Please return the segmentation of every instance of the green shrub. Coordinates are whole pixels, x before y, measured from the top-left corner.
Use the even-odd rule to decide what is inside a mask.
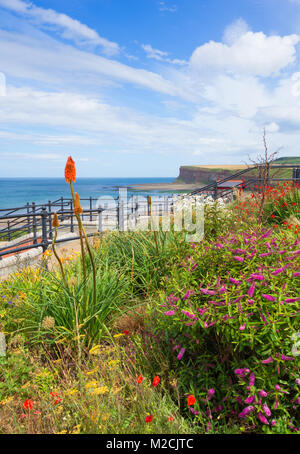
[[[240,422],[244,428],[251,426],[276,427],[276,421],[281,419],[293,428],[297,425],[296,413],[300,403],[299,384],[299,356],[292,355],[293,337],[299,330],[299,240],[270,230],[258,228],[253,230],[237,233],[233,232],[213,242],[205,241],[194,248],[177,269],[173,270],[166,283],[166,293],[161,293],[161,304],[155,318],[155,323],[160,336],[164,335],[174,353],[178,358],[177,362],[179,381],[182,392],[194,395],[197,399],[196,405],[190,409],[201,423],[215,428],[222,422]]]

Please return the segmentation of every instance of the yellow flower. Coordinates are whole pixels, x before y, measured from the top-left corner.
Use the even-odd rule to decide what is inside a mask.
[[[119,360],[112,360],[108,362],[109,367],[110,366],[113,366],[119,363],[121,361]]]
[[[59,405],[59,407],[58,405],[54,411],[55,413],[59,415],[60,414],[61,414],[63,410],[63,406]]]
[[[62,431],[55,433],[58,434],[67,434],[67,430],[62,430]]]
[[[112,337],[117,338],[118,338],[122,336],[124,336],[124,334],[122,333],[118,333],[120,334],[117,334]]]
[[[74,427],[71,433],[74,434],[79,434],[80,432],[81,424],[79,424],[75,426]]]
[[[98,354],[100,350],[101,346],[99,345],[97,345],[93,347],[89,352],[89,354]]]
[[[88,382],[85,386],[86,389],[95,388],[97,387],[98,383],[96,380],[91,380],[93,381]]]
[[[10,397],[5,399],[1,401],[0,400],[0,405],[4,405],[3,406],[8,404],[13,401],[13,397]]]
[[[77,394],[79,391],[76,389],[72,389],[74,390],[70,390],[65,393],[65,395],[66,397],[72,395]]]
[[[92,370],[87,372],[86,375],[93,375],[95,373],[97,373],[95,372],[99,369],[97,368],[96,368]]]
[[[90,393],[93,395],[101,395],[105,394],[109,392],[109,390],[107,386],[103,386],[101,387],[96,388]]]
[[[110,418],[110,414],[105,414],[101,416],[101,420],[105,422],[106,421]]]

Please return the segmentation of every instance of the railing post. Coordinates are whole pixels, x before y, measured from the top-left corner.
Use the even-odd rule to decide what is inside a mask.
[[[52,231],[52,225],[51,210],[51,201],[48,201],[49,218],[49,237],[51,240],[53,236]]]
[[[62,196],[61,198],[61,211],[62,213],[61,220],[64,221],[64,215],[63,217],[64,207],[64,200]]]
[[[168,204],[168,196],[164,196],[164,210],[165,214],[168,214],[169,209]]]
[[[36,216],[33,216],[33,244],[37,244],[37,237],[36,220]],[[36,210],[35,206],[35,202],[32,202],[32,212],[34,215]]]
[[[119,196],[118,203],[118,207],[117,211],[118,217],[118,227],[119,231],[123,232],[125,230],[124,207],[124,201]]]
[[[42,219],[42,243],[43,253],[47,250],[48,246],[47,227],[47,216],[48,216],[46,207],[42,207],[42,215],[41,213]]]
[[[213,197],[215,201],[216,199],[217,201],[218,186],[218,182],[216,181],[214,185]]]
[[[89,199],[90,211],[90,221],[93,221],[92,206],[92,198],[91,195]]]
[[[147,203],[148,207],[148,216],[151,216],[152,214],[152,197],[150,196],[147,197],[148,205]]]
[[[30,223],[29,208],[29,202],[27,202],[26,207],[28,216],[27,217],[27,222],[28,226],[27,231],[28,235],[30,232]]]
[[[10,237],[11,239],[10,234],[10,221],[7,222],[8,228],[8,241],[10,241]]]
[[[103,211],[100,207],[98,210],[98,232],[103,232],[103,218],[102,213]]]

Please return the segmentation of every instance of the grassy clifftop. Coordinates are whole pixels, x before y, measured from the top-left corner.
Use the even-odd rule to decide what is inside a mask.
[[[206,165],[184,166],[180,166],[180,173],[178,177],[175,182],[185,183],[189,184],[194,183],[201,185],[205,185],[210,183],[214,181],[218,178],[222,179],[227,177],[233,175],[241,170],[247,169],[248,165]],[[274,164],[300,164],[300,157],[282,157],[284,158],[279,158],[274,161]],[[283,169],[280,173],[285,172],[291,173],[291,169]],[[285,174],[280,177],[288,177],[289,175]]]

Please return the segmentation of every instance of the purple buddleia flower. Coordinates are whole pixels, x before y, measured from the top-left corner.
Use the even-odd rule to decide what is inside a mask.
[[[234,258],[235,260],[240,262],[244,262],[244,258],[239,256],[233,256],[233,260]]]
[[[262,408],[264,412],[266,415],[266,416],[270,417],[271,415],[271,411],[266,403],[265,402],[262,406]]]
[[[244,331],[246,327],[246,325],[244,324],[242,325],[241,325],[239,329],[240,331]]]
[[[281,356],[281,360],[286,361],[292,361],[296,358],[293,357],[290,357],[282,354]]]
[[[164,315],[169,316],[171,316],[175,315],[175,311],[173,310],[169,310],[171,311],[164,312]]]
[[[257,416],[258,418],[263,424],[268,425],[269,425],[269,423],[266,417],[260,412],[259,412]]]
[[[270,295],[266,294],[262,294],[261,296],[268,301],[275,302],[276,300],[276,298]]]
[[[204,294],[206,295],[210,295],[211,296],[216,295],[216,292],[211,290],[205,289],[200,288],[199,290]]]
[[[242,412],[241,413],[240,412],[238,416],[241,418],[245,418],[247,415],[253,411],[254,411],[254,406],[249,406],[245,408],[244,408]]]
[[[246,368],[241,368],[243,369],[237,369],[234,371],[236,375],[240,376],[241,377],[245,377],[246,374],[250,372],[250,370]]]
[[[260,257],[267,257],[273,254],[273,252],[269,252],[267,253],[263,253],[258,256]]]
[[[266,391],[262,390],[260,390],[258,394],[259,394],[259,396],[263,397],[267,397],[268,395],[268,393]]]
[[[272,356],[266,359],[267,360],[262,360],[261,363],[264,364],[268,364],[273,362],[274,360]]]
[[[248,294],[250,298],[252,298],[254,294],[255,288],[255,282],[253,282],[248,291]]]
[[[258,274],[254,273],[250,275],[250,279],[251,278],[255,280],[261,280],[261,281],[265,279],[265,278],[262,274]]]
[[[208,390],[208,400],[211,400],[212,396],[215,394],[215,390],[212,388]]]
[[[249,379],[249,386],[254,386],[255,384],[255,374],[253,373],[251,373]]]
[[[231,277],[229,279],[231,283],[235,284],[236,285],[240,285],[241,283],[241,281],[239,281]]]
[[[290,298],[283,300],[288,303],[292,303],[295,302],[300,301],[300,297],[296,297],[298,298]]]
[[[244,402],[244,403],[249,404],[253,403],[254,399],[254,395],[250,395],[252,396],[247,397]]]
[[[179,360],[181,360],[184,354],[186,349],[185,348],[181,348],[181,350],[180,350],[178,355],[177,358]]]
[[[284,272],[287,267],[288,266],[284,266],[284,267],[279,268],[271,273],[271,275],[276,276],[281,273]]]

